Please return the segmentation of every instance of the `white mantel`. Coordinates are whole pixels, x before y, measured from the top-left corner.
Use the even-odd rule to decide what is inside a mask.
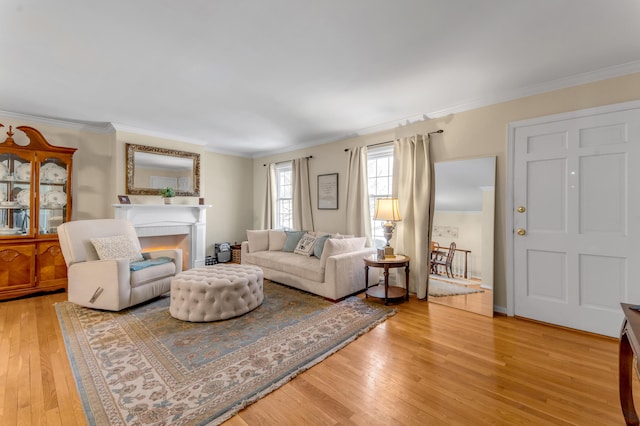
[[[184,205],[174,204],[170,205],[144,204],[113,204],[116,219],[125,219],[130,221],[134,226],[139,237],[144,237],[188,234],[189,238],[190,250],[188,261],[188,268],[200,267],[205,265],[206,241],[206,208],[211,205]]]

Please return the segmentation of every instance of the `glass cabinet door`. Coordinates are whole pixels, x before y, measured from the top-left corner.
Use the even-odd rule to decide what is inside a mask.
[[[31,184],[32,172],[34,163],[28,158],[12,153],[0,154],[0,237],[4,237],[8,236],[13,237],[27,235],[31,235],[30,221],[30,217],[32,197]]]
[[[53,234],[57,234],[57,226],[66,221],[68,197],[68,165],[58,158],[52,157],[44,159],[39,165],[39,201],[38,232],[40,235]]]

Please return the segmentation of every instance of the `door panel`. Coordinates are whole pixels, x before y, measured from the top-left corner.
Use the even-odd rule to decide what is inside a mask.
[[[527,295],[529,298],[542,299],[550,302],[563,303],[567,303],[566,267],[566,256],[564,253],[536,250],[528,250],[527,254],[528,260]]]
[[[579,208],[580,214],[580,233],[612,233],[620,235],[626,234],[626,196],[627,192],[626,181],[626,155],[620,153],[606,155],[584,156],[580,158],[580,204]]]
[[[640,109],[629,110],[515,128],[514,163],[514,207],[526,207],[513,212],[514,234],[513,232],[515,315],[616,337],[622,320],[620,302],[640,304],[640,286],[633,277],[640,277],[640,203],[640,194],[634,182],[640,182],[640,168],[631,166],[640,163]]]
[[[627,281],[624,273],[626,270],[626,259],[621,257],[603,256],[597,256],[585,254],[580,254],[580,305],[585,307],[609,310],[615,314],[619,312],[620,308],[619,304],[626,293],[624,286]]]
[[[527,200],[527,205],[534,206],[545,206],[545,209],[535,209],[527,214],[527,227],[529,231],[550,232],[566,232],[566,183],[564,182],[566,174],[565,159],[552,159],[550,160],[540,160],[532,161],[527,164],[528,169],[527,178],[528,183]]]

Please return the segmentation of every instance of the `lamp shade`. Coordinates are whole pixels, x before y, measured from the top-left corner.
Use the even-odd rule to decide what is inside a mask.
[[[400,221],[401,217],[399,212],[398,199],[396,198],[382,198],[380,199],[376,199],[376,203],[374,216],[374,220],[396,221]]]

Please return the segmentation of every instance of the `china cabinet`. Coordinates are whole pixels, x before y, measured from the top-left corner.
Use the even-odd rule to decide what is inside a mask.
[[[50,145],[38,130],[27,126],[20,126],[16,129],[25,133],[29,141],[26,145],[16,143],[13,138],[14,134],[10,125],[6,140],[0,144],[0,299],[6,299],[43,291],[50,291],[67,287],[67,274],[66,267],[57,236],[57,226],[71,219],[71,192],[72,158],[75,148],[61,147]]]

